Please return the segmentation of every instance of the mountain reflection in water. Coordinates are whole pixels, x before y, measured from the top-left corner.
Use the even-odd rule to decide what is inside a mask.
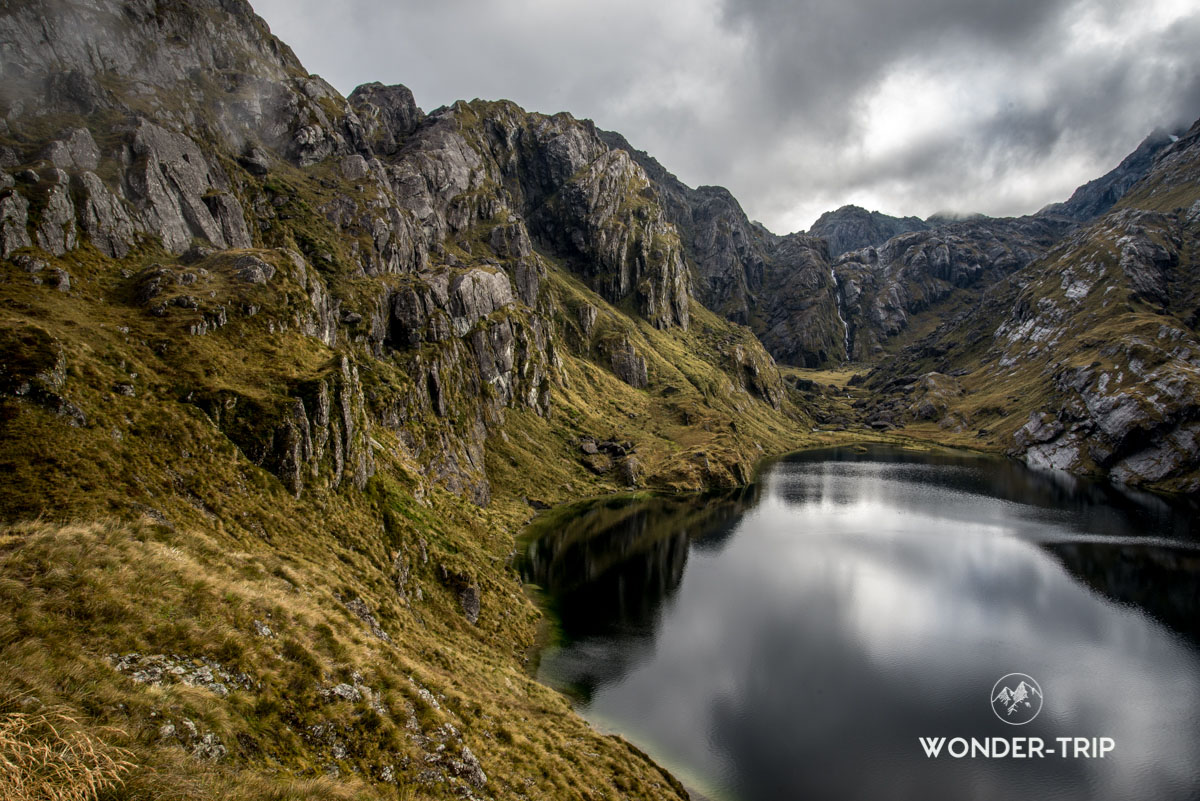
[[[522,566],[526,579],[541,585],[561,625],[562,644],[544,654],[541,677],[575,696],[584,715],[626,735],[715,795],[746,799],[816,798],[1195,798],[1200,791],[1200,636],[1200,560],[1194,511],[1175,502],[1060,475],[1034,472],[1004,460],[859,447],[797,455],[773,465],[758,487],[707,496],[610,500],[553,511],[530,530]],[[1104,760],[928,760],[918,746],[920,736],[1110,736],[1118,750]],[[1045,689],[1045,707],[1037,720],[1017,730],[992,716],[989,691],[1001,674],[1030,673]]]
[[[662,605],[680,585],[690,550],[716,550],[733,532],[743,513],[757,502],[761,487],[753,485],[735,490],[643,500],[620,496],[556,511],[550,518],[537,523],[523,558],[523,578],[542,586],[551,602],[565,638],[578,644],[579,664],[573,675],[570,691],[586,700],[593,686],[619,676],[630,659],[653,637]],[[588,638],[615,639],[625,643],[621,648],[586,648]],[[570,516],[567,525],[558,525],[564,516]]]

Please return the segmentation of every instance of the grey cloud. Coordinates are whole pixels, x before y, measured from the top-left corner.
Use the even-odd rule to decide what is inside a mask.
[[[985,95],[964,126],[936,130],[884,159],[855,159],[850,148],[809,164],[805,189],[828,206],[840,205],[845,195],[861,191],[889,202],[886,212],[927,214],[936,210],[979,211],[995,214],[1029,213],[1048,202],[1065,197],[1074,186],[1113,167],[1152,127],[1190,122],[1200,111],[1200,74],[1192,54],[1200,44],[1200,16],[1178,22],[1156,41],[1137,38],[1062,55],[1050,47],[1040,59],[1031,43],[1015,38],[1010,49],[991,50],[995,74],[1011,76],[1013,83],[1039,80],[1045,87],[1036,99],[1025,98],[996,109]],[[1052,164],[1079,154],[1093,166],[1067,184],[1029,189],[1032,180]],[[967,49],[981,46],[980,42],[946,44],[935,54],[896,56],[950,76]],[[863,122],[851,103],[855,94],[871,91],[870,81],[863,79],[844,87],[847,102],[840,123],[844,132]],[[1036,31],[1038,44],[1063,39],[1073,15],[1068,14]],[[782,129],[776,151],[815,149],[822,144],[812,136],[791,137]],[[780,215],[790,204],[777,188],[764,182],[761,189]],[[893,67],[894,63],[863,66],[863,70]],[[993,47],[1003,40],[994,37],[986,46]]]
[[[1034,46],[1045,32],[1044,28],[1075,0],[982,0],[975,2],[944,0],[831,2],[827,0],[725,0],[722,13],[725,24],[750,36],[749,53],[769,94],[770,107],[764,110],[785,118],[803,116],[808,124],[843,132],[853,127],[853,100],[873,84],[896,62],[964,45],[1005,48]]]
[[[1168,41],[1160,44],[1157,64],[1139,64],[1137,52],[1099,53],[1072,63],[1054,76],[1041,104],[1007,107],[989,116],[981,116],[967,129],[925,139],[890,161],[862,164],[828,179],[832,187],[864,188],[886,181],[908,185],[915,191],[936,191],[946,197],[955,193],[984,194],[968,183],[984,174],[1003,175],[1036,167],[1068,150],[1081,148],[1095,153],[1101,163],[1112,166],[1156,123],[1175,128],[1189,123],[1200,110],[1200,72],[1192,65],[1188,52],[1200,42],[1200,18],[1177,27]],[[1039,203],[1020,209],[1003,209],[1007,213],[1032,212]],[[1145,44],[1138,42],[1126,49],[1133,51]],[[975,207],[956,210],[974,211]]]
[[[465,97],[505,98],[546,113],[566,110],[623,134],[689,183],[727,185],[751,215],[778,231],[805,228],[821,211],[855,201],[895,214],[927,214],[940,210],[1027,213],[1070,194],[1074,187],[1109,170],[1155,126],[1185,123],[1200,115],[1200,10],[1192,10],[1162,33],[1141,35],[1128,23],[1146,7],[1137,0],[712,0],[663,0],[650,4],[634,1],[535,0],[415,2],[292,0],[256,0],[257,9],[306,64],[347,94],[358,83],[374,80],[407,84],[425,109]],[[912,104],[882,121],[869,118],[870,103],[889,78],[906,72],[937,77]],[[880,125],[900,129],[932,114],[923,134],[873,154],[864,144]],[[1076,23],[1085,17],[1104,34],[1103,40],[1080,39]],[[953,100],[966,77],[967,99]]]

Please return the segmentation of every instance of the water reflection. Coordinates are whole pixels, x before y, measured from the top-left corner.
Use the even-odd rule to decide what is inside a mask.
[[[862,498],[862,483],[833,481],[838,476],[868,476],[908,485],[903,492],[891,494],[894,501],[923,505],[930,493],[913,491],[912,483],[922,485],[939,494],[951,492],[961,496],[978,495],[1023,506],[1038,522],[1055,521],[1079,531],[1102,535],[1153,534],[1163,537],[1200,540],[1200,510],[1195,498],[1167,499],[1163,497],[1057,471],[1035,471],[1018,462],[956,452],[934,452],[918,455],[910,451],[874,446],[856,446],[817,450],[791,456],[786,461],[784,470],[773,473],[780,498],[798,504],[827,499],[835,503],[845,503]],[[792,469],[806,465],[822,465],[819,472]],[[879,469],[880,465],[889,466],[885,476]],[[824,480],[813,481],[817,474]],[[841,497],[827,497],[838,492]]]
[[[707,786],[743,798],[1191,798],[1200,791],[1195,755],[1200,749],[1200,656],[1196,644],[1198,554],[1191,515],[1163,501],[1029,471],[1007,462],[962,457],[853,449],[792,458],[770,470],[760,490],[700,499],[614,502],[571,510],[547,521],[527,551],[526,575],[546,588],[562,621],[564,644],[543,660],[543,678],[578,694],[584,714],[621,730],[672,766],[684,768]],[[1012,736],[1013,728],[991,716],[988,692],[999,675],[1016,670],[1033,674],[1047,692],[1043,714],[1018,733],[1042,737],[1111,736],[1119,750],[1106,760],[927,760],[919,749],[918,736]]]
[[[1193,577],[1200,576],[1200,551],[1188,544],[1182,547],[1108,543],[1094,541],[1085,543],[1049,543],[1043,546],[1075,575],[1099,593],[1116,602],[1135,606],[1162,623],[1196,642],[1200,642],[1200,593]]]
[[[757,502],[762,487],[756,485],[735,490],[678,497],[660,497],[648,499],[615,498],[558,510],[538,522],[529,533],[523,561],[524,579],[542,586],[561,625],[563,636],[576,645],[559,655],[560,666],[572,662],[569,691],[587,702],[595,685],[616,679],[652,640],[661,608],[681,583],[690,548],[703,552],[717,552],[735,529],[740,516]]]

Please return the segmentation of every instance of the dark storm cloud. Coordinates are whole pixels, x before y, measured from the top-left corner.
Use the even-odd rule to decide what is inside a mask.
[[[374,80],[407,83],[426,109],[462,98],[509,98],[533,110],[567,110],[621,132],[689,183],[728,186],[751,214],[778,231],[805,228],[822,211],[851,201],[894,214],[929,214],[943,209],[1004,214],[1031,212],[1111,168],[1156,126],[1191,122],[1200,112],[1200,12],[1185,0],[664,0],[649,4],[634,0],[445,0],[435,3],[352,0],[338,4],[307,0],[257,0],[256,8],[305,63],[347,93],[358,83]]]
[[[981,2],[942,0],[838,2],[779,0],[724,0],[721,20],[732,29],[749,34],[748,56],[758,70],[770,102],[767,111],[786,117],[802,116],[810,122],[840,128],[853,125],[853,102],[865,87],[873,85],[895,62],[963,44],[1009,49],[1038,47],[1051,21],[1074,0],[985,0]]]

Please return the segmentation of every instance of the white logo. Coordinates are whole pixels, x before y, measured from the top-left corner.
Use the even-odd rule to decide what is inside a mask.
[[[1037,717],[1042,708],[1043,696],[1040,686],[1031,676],[1021,673],[1010,673],[1000,678],[993,687],[991,694],[991,704],[993,711],[1000,720],[1013,725],[1022,725],[1028,723]]]

